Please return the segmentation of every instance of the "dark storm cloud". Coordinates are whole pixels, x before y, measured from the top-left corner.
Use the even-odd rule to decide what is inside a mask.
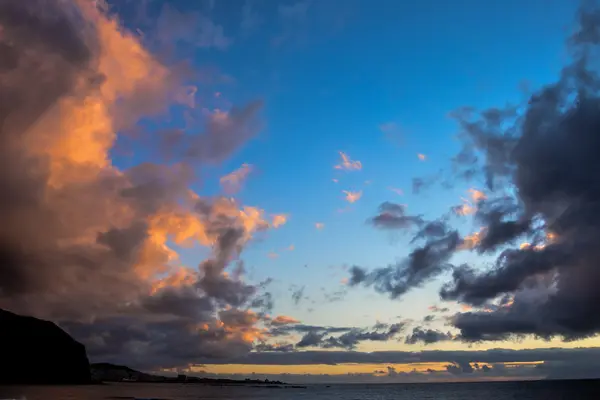
[[[557,335],[569,340],[595,335],[600,331],[600,270],[596,267],[600,255],[600,178],[597,172],[600,168],[598,153],[600,149],[600,106],[597,51],[600,16],[598,8],[582,7],[579,16],[579,27],[568,43],[573,62],[564,67],[558,80],[533,94],[522,108],[497,108],[478,113],[461,113],[458,119],[465,139],[483,158],[481,174],[486,177],[490,189],[500,192],[512,186],[514,195],[510,212],[496,211],[488,213],[489,231],[482,241],[482,250],[491,250],[514,244],[517,238],[523,235],[533,238],[532,245],[519,249],[509,249],[502,252],[491,270],[480,272],[466,266],[454,271],[453,281],[443,288],[442,297],[480,305],[506,293],[514,294],[514,304],[487,313],[471,312],[454,316],[454,323],[464,337],[473,340],[502,338],[512,334],[532,334],[548,338]],[[543,248],[544,229],[553,235]]]
[[[260,343],[254,346],[254,350],[258,352],[290,352],[295,350],[295,349],[293,344],[285,344],[287,343],[279,344]]]
[[[321,337],[317,342],[309,345],[313,347],[332,348],[344,348],[350,350],[354,349],[359,344],[364,341],[387,341],[392,339],[403,330],[403,323],[391,324],[385,331],[377,330],[373,330],[353,329],[338,336]],[[301,346],[298,344],[299,347],[308,347],[307,345]]]
[[[369,271],[357,266],[351,267],[349,285],[354,286],[361,284],[365,286],[373,286],[376,291],[389,295],[393,299],[400,297],[412,288],[419,287],[442,272],[452,268],[449,260],[462,241],[456,231],[451,231],[444,236],[431,238],[422,246],[412,251],[406,259],[396,264],[384,268],[380,268]]]
[[[275,336],[283,336],[293,334],[303,334],[315,332],[315,333],[322,334],[341,333],[349,331],[355,328],[350,327],[340,327],[322,326],[299,324],[288,324],[290,325],[278,326],[271,328],[270,335]]]
[[[420,342],[426,345],[435,343],[443,341],[449,341],[453,339],[453,336],[449,332],[445,333],[441,331],[437,330],[418,327],[415,327],[410,335],[406,335],[405,342],[407,344],[416,344]]]
[[[278,326],[271,329],[269,335],[276,337],[286,336],[294,334],[302,334],[301,339],[294,345],[298,349],[310,347],[354,349],[359,343],[366,341],[387,341],[393,339],[404,329],[404,323],[388,324],[378,323],[372,329],[351,327],[338,327],[318,326],[298,324],[292,324],[284,326]]]
[[[486,228],[476,248],[480,253],[494,251],[500,246],[504,246],[508,244],[513,244],[516,239],[529,232],[532,221],[523,215],[523,211],[513,198],[504,196],[492,199],[486,199],[478,202],[478,208],[474,220]]]

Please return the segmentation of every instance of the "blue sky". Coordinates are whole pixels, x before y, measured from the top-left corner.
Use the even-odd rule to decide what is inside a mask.
[[[523,100],[523,87],[536,87],[555,79],[564,61],[564,38],[577,6],[570,0],[451,1],[279,1],[173,2],[181,12],[197,11],[222,27],[221,40],[216,35],[186,56],[197,69],[211,72],[206,82],[198,87],[195,104],[211,109],[239,105],[256,98],[264,100],[263,128],[258,136],[223,163],[203,168],[196,190],[203,194],[220,194],[219,178],[247,163],[254,167],[238,196],[243,204],[259,206],[271,213],[288,213],[289,223],[254,241],[242,255],[252,280],[275,279],[270,288],[276,298],[276,314],[291,315],[306,323],[356,326],[372,324],[377,320],[391,322],[399,317],[421,319],[427,312],[427,307],[438,302],[437,290],[444,278],[411,292],[401,300],[392,300],[369,289],[350,289],[342,302],[326,303],[323,294],[344,289],[341,280],[349,275],[344,266],[357,265],[368,268],[388,265],[409,253],[408,236],[379,231],[366,223],[384,200],[407,204],[410,212],[435,218],[460,202],[469,187],[483,184],[479,182],[459,184],[451,190],[435,185],[418,195],[411,192],[412,177],[431,176],[450,166],[450,159],[459,149],[456,126],[447,113],[466,105],[482,108]],[[340,163],[339,150],[362,163],[360,171],[338,171],[333,166]],[[184,249],[184,263],[194,266],[207,253],[202,249]],[[306,300],[293,305],[290,285],[305,286]],[[362,197],[353,204],[346,203],[342,190],[362,191]],[[381,126],[394,124],[393,139],[386,135]],[[137,162],[115,156],[117,166]],[[464,234],[476,229],[470,223],[464,223]],[[473,255],[464,255],[469,261],[484,262]],[[395,194],[390,188],[403,189],[404,195]],[[314,227],[318,221],[326,226],[320,231]],[[278,253],[278,258],[267,257],[270,252]]]

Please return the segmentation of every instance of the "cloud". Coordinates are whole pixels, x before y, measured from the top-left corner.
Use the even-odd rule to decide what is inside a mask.
[[[350,270],[351,275],[349,285],[354,286],[361,284],[365,286],[373,286],[377,292],[387,294],[393,299],[400,297],[413,288],[419,287],[443,272],[454,267],[449,261],[461,242],[459,235],[456,231],[450,231],[443,236],[428,239],[424,245],[413,250],[406,259],[386,267],[378,268],[368,271],[358,266],[353,266]]]
[[[557,336],[570,340],[592,336],[600,332],[600,296],[597,288],[600,283],[598,270],[600,219],[596,150],[599,146],[597,131],[600,121],[596,108],[600,103],[596,88],[600,84],[593,55],[599,42],[600,13],[596,7],[585,6],[578,13],[578,27],[568,41],[567,48],[571,56],[557,80],[532,93],[525,104],[477,111],[467,108],[455,113],[467,151],[476,154],[466,163],[457,163],[459,174],[468,170],[470,174],[485,179],[487,186],[486,198],[480,198],[478,212],[474,215],[485,227],[475,251],[499,254],[490,269],[483,270],[470,266],[459,267],[453,273],[452,281],[442,287],[442,298],[463,302],[476,307],[494,304],[506,296],[512,297],[513,303],[508,307],[493,307],[490,312],[472,311],[455,315],[453,322],[465,340],[497,340],[515,335],[533,335],[546,338]],[[527,241],[530,246],[518,246],[523,241]]]
[[[277,326],[293,324],[297,324],[300,322],[292,317],[281,315],[280,315],[275,318],[271,320],[271,324]]]
[[[469,374],[473,373],[474,369],[470,363],[466,362],[455,362],[446,366],[446,370],[450,373],[454,375]]]
[[[212,364],[244,364],[267,365],[313,365],[320,364],[333,365],[350,363],[365,364],[443,363],[473,364],[477,363],[495,366],[505,363],[529,363],[542,362],[549,365],[582,365],[599,364],[600,348],[593,347],[591,348],[549,348],[527,349],[518,350],[498,348],[486,350],[476,350],[446,351],[442,350],[408,351],[377,351],[371,352],[336,350],[326,350],[297,351],[286,354],[264,353],[252,353],[234,358],[215,360]],[[212,360],[204,360],[204,364]]]
[[[346,202],[353,203],[359,200],[362,196],[362,191],[353,192],[351,191],[342,191],[345,195]]]
[[[381,229],[409,229],[416,226],[416,227],[420,226],[424,222],[421,216],[411,216],[405,214],[406,205],[389,202],[384,202],[379,207],[379,214],[369,220],[370,223],[375,227]]]
[[[418,159],[421,161],[425,161],[427,157],[425,156],[427,155],[423,154],[419,153],[420,154],[417,154]]]
[[[441,308],[436,305],[431,305],[433,306],[429,306],[428,309],[429,310],[436,313],[442,313],[449,312],[449,308],[445,307],[443,307]]]
[[[296,289],[292,292],[292,299],[295,305],[298,305],[303,298],[304,296],[305,285]]]
[[[427,189],[432,186],[437,182],[438,182],[440,178],[439,174],[437,175],[422,178],[420,177],[412,179],[412,192],[415,194],[420,194],[423,190]]]
[[[251,165],[243,163],[241,167],[224,176],[220,180],[220,184],[228,194],[233,194],[239,191],[243,184],[246,179],[251,172],[253,168]]]
[[[483,192],[472,188],[468,190],[471,200],[466,199],[461,197],[463,204],[456,206],[452,207],[451,210],[453,213],[459,216],[463,216],[475,214],[478,210],[479,203],[488,198]]]
[[[287,222],[288,218],[288,215],[286,214],[276,214],[278,215],[274,215],[272,221],[272,226],[275,228],[277,228],[283,225]]]
[[[274,252],[269,252],[267,255],[269,258],[274,259],[278,258],[279,256],[280,255]]]
[[[377,327],[373,330],[354,328],[350,329],[338,336],[328,335],[332,330],[312,330],[306,333],[296,345],[297,348],[318,347],[330,349],[333,348],[344,348],[350,350],[355,349],[357,345],[364,341],[387,341],[392,339],[403,330],[403,323],[397,323],[389,326]],[[383,330],[380,328],[388,328]]]
[[[390,187],[391,188],[387,188],[391,191],[401,196],[405,195],[404,194],[404,191],[402,189]]]
[[[193,124],[199,119],[206,119],[204,130],[199,134],[189,134],[190,129],[172,129],[159,132],[161,140],[161,156],[170,160],[182,160],[189,162],[219,163],[233,154],[258,133],[262,127],[262,123],[259,117],[263,104],[262,100],[255,100],[241,107],[233,107],[229,110],[215,110],[211,112],[202,111],[199,115],[193,112],[188,112],[188,120]]]
[[[335,165],[334,168],[340,170],[352,171],[361,170],[362,168],[362,163],[359,161],[355,161],[350,158],[346,153],[340,151],[339,153],[342,160],[340,164]]]
[[[324,223],[318,222],[316,224],[315,222],[315,227],[317,230],[321,230],[324,229],[325,225]]]
[[[438,330],[428,329],[424,329],[420,327],[415,327],[410,335],[406,335],[405,342],[407,344],[416,344],[420,342],[426,345],[435,343],[443,341],[448,341],[453,339],[453,336],[449,332],[445,333]]]
[[[405,216],[405,205],[388,202],[380,204],[378,215],[370,220],[373,225],[380,228],[393,229],[405,229],[415,226],[419,228],[410,243],[424,243],[410,252],[407,258],[394,264],[368,271],[360,266],[353,266],[350,270],[349,286],[355,286],[361,285],[374,287],[377,292],[387,294],[393,299],[400,297],[413,288],[419,287],[443,272],[454,268],[450,261],[455,252],[461,249],[464,242],[456,230],[450,229],[445,220],[426,221],[420,216]]]
[[[0,230],[0,307],[21,313],[54,320],[86,345],[92,360],[135,363],[148,368],[186,365],[201,357],[232,357],[247,353],[261,336],[260,320],[252,309],[263,287],[244,282],[237,259],[253,236],[270,228],[260,208],[242,205],[230,198],[204,198],[190,190],[196,164],[224,159],[257,133],[256,113],[261,102],[209,115],[181,135],[170,136],[169,147],[146,139],[159,134],[153,130],[146,131],[139,122],[167,118],[172,110],[191,111],[194,103],[180,97],[189,87],[186,74],[157,60],[117,19],[105,14],[103,2],[34,0],[25,2],[11,1],[0,4],[0,118],[3,122],[0,131],[0,189],[0,217],[4,222]],[[110,157],[119,137],[135,131],[141,163],[119,170]],[[194,268],[182,264],[176,247],[193,245],[207,246],[211,253]],[[172,163],[144,162],[143,154],[179,155]]]

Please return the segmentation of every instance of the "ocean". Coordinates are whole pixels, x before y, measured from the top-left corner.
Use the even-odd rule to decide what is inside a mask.
[[[557,381],[501,382],[471,383],[394,384],[373,384],[367,385],[357,384],[335,385],[309,385],[305,388],[293,388],[218,387],[178,384],[146,384],[128,383],[91,386],[21,387],[0,387],[0,399],[39,400],[132,400],[136,399],[175,400],[271,400],[275,399],[298,400],[413,400],[421,399],[452,400],[474,399],[481,400],[557,400],[562,399],[573,400],[600,399],[600,380]]]

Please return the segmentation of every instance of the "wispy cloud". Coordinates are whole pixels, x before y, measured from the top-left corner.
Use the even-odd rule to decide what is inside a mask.
[[[388,188],[388,189],[393,192],[401,196],[405,195],[404,194],[404,191],[402,189],[391,187]]]
[[[325,225],[325,224],[321,222],[317,222],[316,224],[315,222],[315,227],[317,230],[321,230],[324,229]]]
[[[332,182],[337,183],[339,182],[339,180],[334,178],[333,180],[332,178]]]
[[[340,151],[339,153],[341,158],[341,163],[334,166],[335,169],[341,170],[352,171],[361,170],[362,168],[362,164],[361,162],[357,160],[353,160],[345,153]]]
[[[350,191],[342,191],[345,195],[345,199],[350,203],[354,203],[359,200],[362,196],[362,191],[358,191],[354,192]]]
[[[223,188],[227,193],[232,194],[238,192],[241,188],[244,182],[253,169],[252,165],[244,163],[241,167],[224,176],[220,179],[220,183]]]
[[[420,161],[425,161],[427,157],[426,156],[425,154],[419,153],[418,152],[417,157],[418,157]]]
[[[279,326],[284,325],[297,324],[301,322],[292,317],[283,315],[279,315],[271,321],[271,324],[274,325]]]
[[[292,243],[291,245],[287,247],[288,252],[289,251],[294,251],[295,249],[295,247]]]
[[[278,258],[279,256],[276,252],[272,251],[267,254],[267,255],[269,258],[274,259]]]

